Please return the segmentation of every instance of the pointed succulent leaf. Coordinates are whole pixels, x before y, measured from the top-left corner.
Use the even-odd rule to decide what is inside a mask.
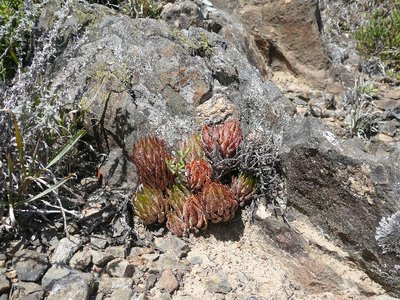
[[[145,224],[152,224],[156,222],[163,223],[165,220],[166,214],[168,210],[168,205],[166,200],[160,191],[154,188],[149,187],[145,187],[141,192],[136,193],[133,202],[133,207],[134,205],[136,215],[143,220]]]
[[[251,176],[243,173],[240,173],[238,177],[233,177],[232,182],[230,188],[238,203],[240,207],[243,207],[251,200],[255,193],[257,188],[257,183],[255,179]]]
[[[205,154],[203,148],[202,149],[201,135],[197,133],[190,135],[190,137],[183,143],[183,147],[185,150],[186,155],[185,158],[185,162],[189,162],[193,160],[198,160],[204,158]]]
[[[207,219],[214,223],[225,222],[231,219],[235,216],[236,211],[238,207],[238,204],[229,188],[217,182],[212,182],[208,181],[204,187],[200,195],[201,202]]]
[[[242,135],[239,121],[235,119],[236,120],[230,120],[221,125],[213,125],[215,126],[207,125],[203,126],[202,131],[202,140],[203,148],[208,157],[215,160],[217,152],[221,158],[232,158],[236,153],[238,147],[242,140]]]
[[[196,195],[192,195],[185,204],[183,208],[183,219],[188,229],[195,229],[195,230],[199,229],[201,230],[206,228],[207,226],[207,221],[201,201]]]
[[[187,226],[183,220],[183,216],[181,211],[177,210],[175,211],[168,212],[166,225],[169,230],[177,236],[179,237],[186,236],[188,232],[188,230]]]
[[[184,185],[180,184],[174,184],[168,192],[168,200],[167,198],[169,205],[174,209],[172,210],[182,211],[184,205],[188,198],[192,195],[191,193]]]
[[[200,159],[198,160],[194,160],[187,164],[186,163],[186,167],[187,185],[194,190],[200,190],[209,179],[210,181],[212,174],[212,168],[210,164],[205,160],[204,159]]]
[[[219,140],[220,150],[222,157],[226,158],[230,158],[234,156],[238,147],[242,140],[242,135],[239,122],[238,120],[229,120],[222,125],[219,129],[220,130],[219,135]]]
[[[157,137],[147,136],[148,137],[139,138],[134,145],[132,159],[137,169],[139,178],[143,185],[159,189],[164,190],[173,183],[174,177],[172,173],[167,166],[166,161],[171,158],[171,157],[167,150],[165,142]]]
[[[201,130],[202,146],[204,151],[208,157],[213,158],[215,155],[215,153],[219,153],[219,131],[217,126],[209,125],[204,125]]]

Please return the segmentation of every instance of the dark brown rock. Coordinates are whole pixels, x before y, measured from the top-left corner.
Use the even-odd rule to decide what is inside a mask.
[[[259,69],[265,73],[269,73],[269,70],[290,72],[294,75],[300,75],[308,79],[311,85],[315,85],[324,86],[327,75],[325,71],[328,66],[328,59],[325,53],[323,42],[320,33],[322,30],[322,22],[319,15],[318,1],[312,0],[300,0],[284,1],[278,0],[264,1],[241,1],[240,6],[237,10],[241,20],[253,38],[256,49],[252,49],[254,54],[253,59],[256,63]]]

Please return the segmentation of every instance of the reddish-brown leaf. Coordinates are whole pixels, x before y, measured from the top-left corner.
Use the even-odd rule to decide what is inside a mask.
[[[242,173],[237,177],[233,177],[232,182],[230,188],[235,198],[238,202],[239,206],[243,207],[244,206],[251,200],[254,195],[256,191],[256,180],[251,176]]]
[[[196,195],[192,195],[185,204],[183,208],[183,219],[188,229],[205,229],[207,226],[207,221],[206,217],[204,213],[204,208],[203,208],[200,200]]]
[[[240,124],[238,120],[230,120],[221,125],[213,125],[215,126],[207,125],[203,126],[202,131],[202,140],[203,148],[208,157],[214,160],[217,152],[221,158],[232,158],[236,153],[237,149],[240,144],[242,140],[242,135],[240,127]]]
[[[236,211],[238,207],[238,204],[229,188],[217,182],[213,182],[209,181],[205,185],[199,197],[201,201],[204,212],[207,219],[214,223],[225,222],[231,219],[235,216]]]
[[[183,219],[183,216],[181,210],[178,210],[174,211],[168,212],[166,225],[169,230],[173,233],[179,237],[186,236],[188,233],[188,228]]]
[[[148,137],[139,138],[136,142],[133,147],[132,159],[137,169],[137,172],[140,180],[143,185],[155,188],[163,191],[173,183],[174,177],[172,173],[168,168],[166,162],[171,156],[167,150],[165,142],[157,137],[147,136]]]
[[[213,157],[213,156],[215,152],[219,153],[219,131],[217,126],[204,125],[202,128],[201,132],[202,136],[202,144],[204,152],[209,156],[207,157]]]
[[[186,165],[186,170],[187,182],[190,188],[194,190],[200,190],[209,179],[210,181],[212,174],[212,168],[210,164],[206,161],[204,159],[200,159],[198,160],[194,160],[187,164]]]
[[[229,120],[222,125],[219,129],[219,138],[220,152],[223,158],[231,158],[236,154],[236,150],[242,140],[242,135],[239,122],[238,120]]]

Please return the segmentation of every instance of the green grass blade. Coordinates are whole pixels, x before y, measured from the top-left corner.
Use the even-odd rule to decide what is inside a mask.
[[[23,146],[23,142],[22,135],[21,135],[18,123],[16,116],[14,112],[8,109],[1,109],[0,112],[7,112],[10,116],[12,120],[14,127],[16,140],[19,158],[20,166],[21,164],[21,169],[22,179],[26,176],[25,171],[24,153]]]
[[[70,151],[82,136],[85,135],[86,131],[84,130],[79,130],[67,143],[65,147],[52,159],[46,167],[46,169],[48,169],[53,165],[59,161],[68,151]]]
[[[17,204],[19,204],[29,203],[35,201],[52,192],[57,189],[64,184],[69,180],[76,176],[74,175],[76,174],[70,174],[61,181],[57,182],[56,184],[52,186],[35,196],[26,200],[21,201]]]
[[[69,180],[76,176],[74,175],[76,174],[70,174],[61,181],[57,182],[55,185],[51,186],[42,192],[35,196],[25,200],[19,201],[16,203],[14,204],[19,205],[35,201],[52,192],[64,184]],[[9,202],[1,201],[0,199],[0,205],[11,205]]]
[[[40,141],[41,140],[38,140],[35,147],[32,157],[32,161],[29,167],[28,176],[32,176],[33,175],[33,171],[36,165],[36,159],[39,147]]]

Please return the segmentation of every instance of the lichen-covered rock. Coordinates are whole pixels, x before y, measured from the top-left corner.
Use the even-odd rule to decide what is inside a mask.
[[[193,131],[196,126],[196,114],[200,113],[204,117],[221,113],[222,119],[236,110],[240,118],[252,124],[267,115],[266,123],[270,126],[278,126],[277,116],[283,114],[285,100],[275,86],[268,82],[263,81],[259,73],[248,61],[244,47],[239,46],[239,39],[243,42],[243,28],[230,21],[226,28],[230,34],[222,30],[219,34],[198,28],[180,29],[170,26],[162,20],[144,19],[132,19],[127,16],[115,15],[112,10],[102,9],[101,13],[95,13],[91,6],[77,1],[74,5],[74,14],[82,15],[82,20],[90,19],[90,26],[84,27],[75,41],[59,51],[54,67],[49,75],[50,85],[49,90],[56,98],[61,99],[66,110],[85,110],[85,123],[91,127],[89,134],[97,138],[97,147],[100,152],[113,152],[122,147],[121,156],[113,155],[100,170],[104,180],[109,184],[121,184],[121,179],[128,178],[133,186],[136,182],[134,178],[120,175],[136,173],[125,152],[129,154],[136,139],[143,134],[153,133],[167,141],[171,145],[181,139],[182,135]],[[215,101],[215,95],[223,98],[229,112],[224,111],[208,112],[204,109],[196,112],[196,107],[210,100]],[[75,26],[79,29],[80,19],[74,17]],[[229,16],[224,15],[224,20],[229,21]],[[44,12],[43,16],[49,16],[50,12]]]

